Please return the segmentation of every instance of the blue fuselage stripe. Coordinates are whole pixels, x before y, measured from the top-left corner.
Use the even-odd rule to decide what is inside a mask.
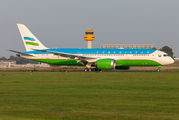
[[[157,50],[151,49],[104,49],[96,48],[92,49],[80,48],[58,48],[56,49],[45,49],[48,51],[58,52],[62,53],[75,54],[150,54],[154,52],[155,51]],[[28,54],[49,54],[49,52],[34,51],[31,51],[27,52],[24,53]]]

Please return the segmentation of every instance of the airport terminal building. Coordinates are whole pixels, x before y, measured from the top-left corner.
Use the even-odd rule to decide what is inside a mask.
[[[29,64],[16,64],[16,61],[14,60],[0,60],[0,68],[4,68],[17,67],[50,67],[50,65],[45,63],[33,64],[27,63]]]

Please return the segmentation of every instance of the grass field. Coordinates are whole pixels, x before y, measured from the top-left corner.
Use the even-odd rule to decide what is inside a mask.
[[[71,72],[67,73],[63,72],[35,72],[31,75],[27,72],[0,72],[0,120],[57,120],[61,119],[68,120],[116,120],[120,119],[121,120],[125,119],[134,120],[142,119],[147,120],[164,120],[179,119],[179,72],[163,72],[159,73],[155,72],[109,72],[97,73]]]

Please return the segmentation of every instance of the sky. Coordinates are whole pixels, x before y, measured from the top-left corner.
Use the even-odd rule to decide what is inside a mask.
[[[4,56],[8,58],[12,55],[16,54],[6,50],[6,49],[10,49],[19,51],[24,52],[25,50],[19,31],[17,27],[17,22],[26,25],[27,27],[46,47],[51,48],[55,47],[64,48],[87,48],[87,43],[84,39],[85,32],[93,23],[93,28],[95,37],[95,41],[92,42],[92,47],[99,48],[101,44],[155,44],[157,47],[159,49],[166,45],[174,49],[174,56],[179,58],[179,13],[179,0],[0,0],[0,56]]]

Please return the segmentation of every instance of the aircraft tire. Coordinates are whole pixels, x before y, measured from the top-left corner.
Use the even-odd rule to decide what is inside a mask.
[[[87,72],[88,72],[88,68],[85,68],[84,71]]]
[[[90,68],[87,70],[90,72],[93,70]]]

